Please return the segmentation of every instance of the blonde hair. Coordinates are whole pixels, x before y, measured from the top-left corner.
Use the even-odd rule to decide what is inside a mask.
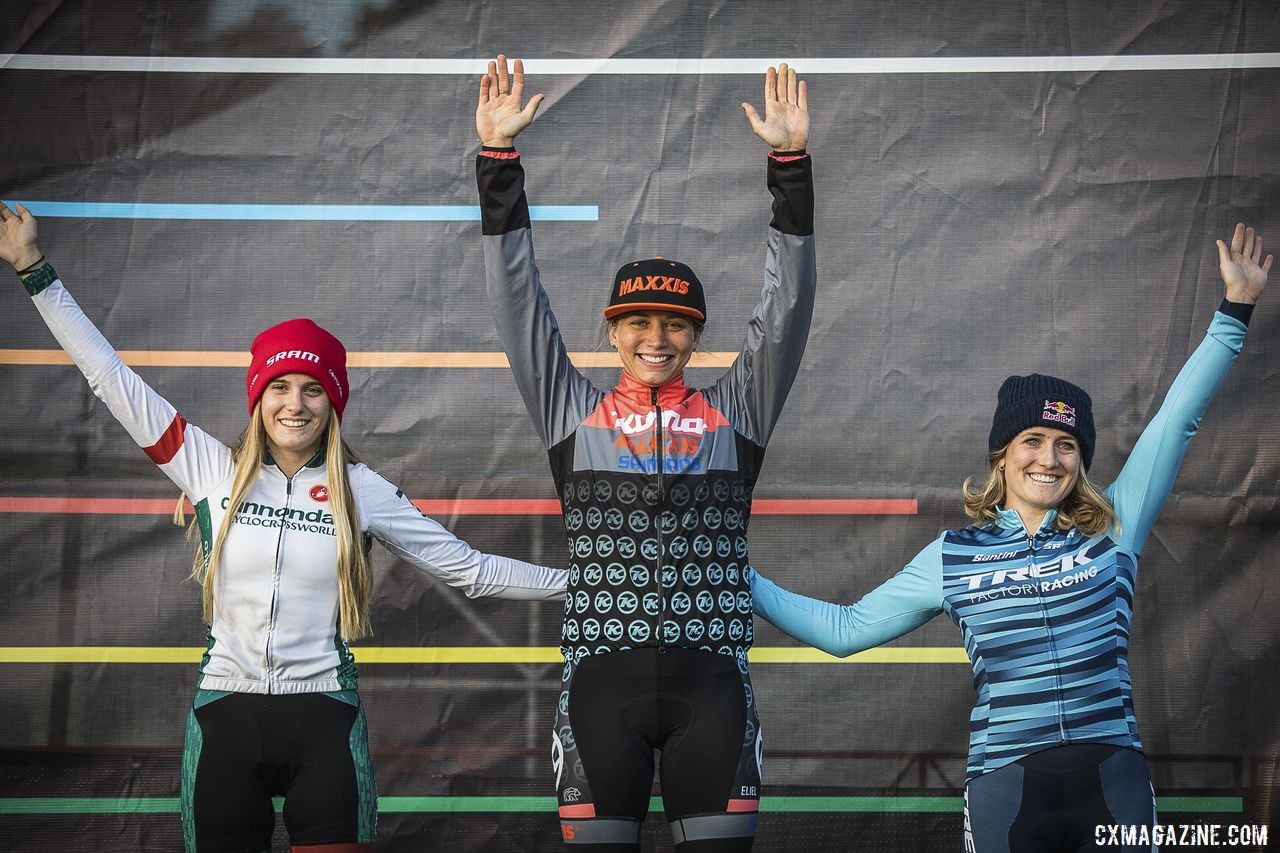
[[[372,575],[360,527],[360,521],[347,471],[347,464],[360,462],[360,458],[342,439],[336,411],[331,409],[325,448],[327,482],[336,538],[340,633],[343,641],[353,641],[369,635],[371,631],[369,612]],[[216,533],[209,542],[198,542],[190,577],[202,586],[203,593],[203,619],[211,624],[215,606],[214,583],[224,544],[236,514],[259,471],[266,448],[266,436],[259,403],[255,406],[249,422],[232,450],[234,473],[227,510]],[[173,518],[174,524],[185,525],[185,498],[180,496]],[[188,528],[188,538],[198,538],[198,519],[193,519]]]
[[[1071,491],[1056,508],[1055,527],[1064,531],[1077,527],[1085,536],[1094,536],[1110,531],[1119,532],[1119,521],[1111,502],[1088,478],[1086,472],[1082,469]],[[964,510],[969,517],[981,522],[992,522],[998,518],[997,508],[1007,498],[1003,468],[999,464],[1008,448],[1007,444],[989,455],[990,469],[984,481],[979,484],[976,476],[967,477],[962,486]]]

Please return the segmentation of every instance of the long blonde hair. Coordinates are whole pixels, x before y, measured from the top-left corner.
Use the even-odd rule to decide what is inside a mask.
[[[337,412],[331,409],[325,448],[327,482],[336,538],[340,633],[343,641],[353,641],[369,635],[371,631],[369,612],[372,577],[359,517],[347,472],[347,464],[360,462],[359,456],[342,440]],[[234,473],[227,509],[216,535],[197,543],[191,578],[201,585],[203,592],[203,618],[211,624],[215,606],[214,583],[224,544],[236,514],[258,473],[266,448],[266,435],[259,403],[254,408],[248,424],[232,450]],[[185,498],[180,497],[173,518],[175,525],[185,525]],[[193,539],[199,537],[198,516],[189,524],[187,536]]]
[[[1055,527],[1064,531],[1077,527],[1085,536],[1094,536],[1110,531],[1119,532],[1119,521],[1111,502],[1088,478],[1086,473],[1082,468],[1072,490],[1056,508]],[[989,455],[989,471],[984,481],[979,484],[977,475],[967,478],[962,486],[964,508],[967,516],[981,522],[993,522],[999,517],[997,509],[1006,499],[1006,489],[1003,469],[999,464],[1008,448],[1008,444]]]

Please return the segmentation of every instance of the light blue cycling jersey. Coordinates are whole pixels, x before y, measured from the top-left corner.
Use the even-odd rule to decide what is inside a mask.
[[[842,657],[905,635],[944,611],[961,630],[973,670],[977,699],[972,715],[967,780],[1046,748],[1074,742],[1105,743],[1140,749],[1127,660],[1138,554],[1171,490],[1187,446],[1205,410],[1243,344],[1245,322],[1218,311],[1205,338],[1178,375],[1156,416],[1143,432],[1121,473],[1106,490],[1119,518],[1118,530],[1090,537],[1055,528],[1056,512],[1051,510],[1032,536],[1015,511],[1002,509],[996,522],[943,533],[899,572],[853,605],[839,606],[787,592],[756,572],[752,580],[754,613],[800,641]],[[1248,320],[1242,306],[1225,303],[1223,309]]]

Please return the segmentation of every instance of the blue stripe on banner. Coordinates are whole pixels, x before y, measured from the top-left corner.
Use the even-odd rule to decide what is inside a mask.
[[[31,201],[21,203],[38,217],[56,217],[134,219],[321,221],[480,221],[480,207],[471,205],[385,205],[183,204]],[[530,207],[531,219],[541,221],[599,221],[599,210],[597,205],[535,205]]]

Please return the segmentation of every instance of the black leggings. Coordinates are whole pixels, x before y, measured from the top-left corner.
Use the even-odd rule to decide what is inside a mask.
[[[1102,744],[1074,744],[1044,750],[970,781],[965,788],[965,851],[976,853],[1064,853],[1089,850],[1136,851],[1141,848],[1100,847],[1097,827],[1117,824],[1153,826],[1156,818],[1155,799],[1145,758],[1137,750]]]
[[[253,853],[269,850],[276,821],[272,797],[284,796],[283,818],[294,848],[316,845],[349,845],[342,850],[372,850],[376,833],[377,799],[368,751],[364,712],[355,692],[268,695],[198,691],[189,717],[183,758],[181,807],[187,853]]]
[[[664,810],[678,851],[689,853],[740,853],[751,849],[757,817],[760,777],[760,730],[745,662],[713,652],[678,648],[646,648],[590,655],[577,665],[566,665],[553,749],[563,839],[577,853],[628,853],[639,850],[639,828],[648,811],[657,749]]]

